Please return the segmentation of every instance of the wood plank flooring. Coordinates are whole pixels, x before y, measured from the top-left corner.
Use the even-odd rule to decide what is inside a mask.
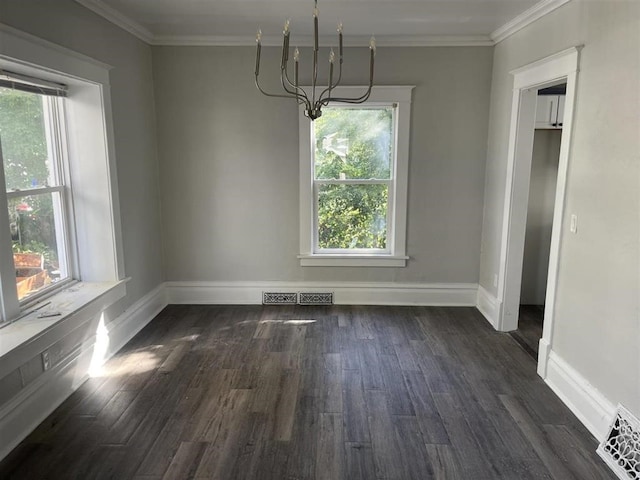
[[[520,305],[519,309],[518,328],[515,332],[510,332],[512,336],[522,347],[526,351],[535,359],[538,359],[539,341],[542,337],[544,316],[544,305]]]
[[[0,464],[0,479],[258,479],[262,480],[419,479],[546,479],[573,480],[614,478],[595,454],[596,441],[536,374],[535,361],[507,334],[496,333],[473,308],[399,307],[357,307],[169,306],[104,367],[102,375],[88,380]]]

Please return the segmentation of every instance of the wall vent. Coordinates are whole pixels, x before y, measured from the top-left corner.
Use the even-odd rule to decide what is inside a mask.
[[[299,292],[299,305],[333,305],[333,293],[329,292]]]
[[[268,292],[263,292],[263,304],[297,304],[297,293]]]
[[[618,405],[617,412],[611,425],[608,434],[599,446],[597,452],[617,476],[621,479],[626,480],[630,479],[635,480],[640,480],[640,421],[621,405]]]

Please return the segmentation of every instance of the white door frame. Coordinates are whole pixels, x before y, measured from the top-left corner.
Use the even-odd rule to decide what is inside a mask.
[[[498,279],[498,299],[499,311],[497,329],[501,331],[509,331],[517,329],[529,189],[535,121],[535,113],[538,88],[547,84],[566,80],[567,87],[555,199],[545,306],[543,336],[540,341],[538,371],[542,377],[546,377],[546,366],[552,338],[556,289],[563,221],[567,174],[579,57],[579,47],[573,47],[510,72],[514,77],[511,121],[508,148],[508,156],[500,257],[500,269]]]

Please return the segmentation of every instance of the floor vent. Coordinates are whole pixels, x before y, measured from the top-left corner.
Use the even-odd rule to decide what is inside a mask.
[[[621,405],[618,405],[618,409],[607,436],[599,446],[597,452],[619,478],[626,480],[630,479],[635,480],[640,480],[640,421]]]
[[[299,292],[299,305],[333,305],[333,293],[327,292]]]
[[[263,304],[297,304],[297,293],[266,292],[263,292]]]

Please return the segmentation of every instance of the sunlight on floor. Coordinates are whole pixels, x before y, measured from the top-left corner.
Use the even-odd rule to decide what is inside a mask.
[[[160,361],[159,357],[152,352],[146,351],[142,351],[125,355],[112,364],[109,362],[105,364],[96,372],[89,373],[93,377],[115,377],[140,374],[154,369],[159,365]]]
[[[108,356],[110,340],[109,337],[109,332],[105,324],[104,314],[102,314],[96,330],[96,336],[94,349],[89,370],[89,376],[93,378],[100,377],[114,377],[139,374],[152,370],[158,366],[160,362],[160,358],[150,350],[155,350],[162,347],[162,345],[157,345],[151,346],[144,350],[130,353],[106,362]],[[185,337],[191,340],[195,340],[196,336]]]
[[[107,355],[109,344],[109,333],[104,320],[104,313],[102,313],[96,331],[96,335],[93,353],[89,369],[89,376],[92,377],[101,376],[101,372]]]
[[[258,323],[262,324],[273,323],[289,325],[300,325],[311,324],[317,321],[313,319],[290,319],[286,320],[280,319],[273,319],[271,320],[263,320]]]

